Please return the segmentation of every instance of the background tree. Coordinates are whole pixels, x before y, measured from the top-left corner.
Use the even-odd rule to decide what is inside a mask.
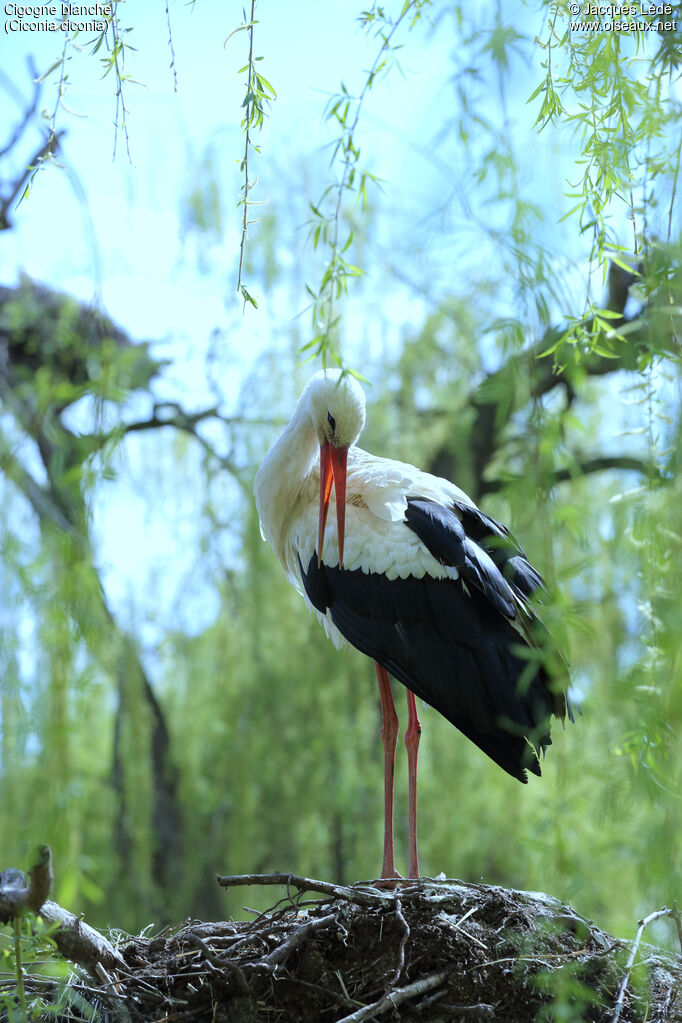
[[[523,791],[427,711],[421,806],[424,870],[551,891],[621,934],[644,909],[679,896],[680,659],[678,634],[679,244],[675,196],[679,165],[678,30],[636,41],[613,33],[572,33],[562,4],[539,5],[514,26],[503,8],[410,3],[364,11],[343,87],[330,99],[321,136],[332,143],[333,167],[264,145],[237,173],[222,170],[228,144],[219,134],[188,165],[181,220],[184,259],[216,288],[224,288],[225,263],[211,269],[234,198],[273,200],[245,239],[240,294],[203,343],[203,377],[192,370],[181,345],[162,352],[135,343],[106,317],[27,279],[1,291],[2,355],[3,658],[0,823],[9,863],[34,839],[55,847],[58,898],[94,920],[138,925],[187,912],[206,916],[240,911],[242,899],[214,892],[213,872],[285,868],[346,881],[374,872],[379,842],[380,749],[375,694],[362,657],[335,652],[304,612],[260,537],[250,492],[253,473],[309,372],[300,352],[355,367],[372,381],[367,447],[448,475],[514,529],[553,587],[546,616],[568,653],[583,716],[554,741],[542,782]],[[383,169],[373,139],[378,97],[398,88],[398,59],[427,75],[440,119],[411,143],[423,152],[421,177],[374,187]],[[264,6],[228,44],[228,53],[247,39],[247,103],[230,116],[240,155],[268,135],[268,96],[285,103],[279,79],[253,79],[270,15]],[[119,126],[135,149],[126,62],[134,59],[117,22],[106,59],[118,96]],[[18,158],[1,191],[13,236],[56,166],[41,169],[24,204],[15,210],[16,181],[26,185],[25,158]],[[103,508],[118,493],[132,505],[142,492],[145,513],[116,553]],[[136,563],[123,601],[107,562],[123,558],[128,546]],[[257,212],[243,205],[230,256],[229,292],[234,291],[242,225]],[[29,153],[40,154],[69,116],[59,106]],[[166,553],[156,572],[144,568],[156,532]],[[442,68],[429,59],[446,37],[454,53]],[[49,80],[64,99],[64,66],[59,60]],[[297,319],[307,284],[313,322]],[[259,361],[246,363],[243,335],[259,349]],[[242,319],[243,286],[259,306]],[[159,307],[159,334],[175,326]],[[564,201],[563,175],[579,195]],[[309,220],[310,242],[304,249],[300,225]]]

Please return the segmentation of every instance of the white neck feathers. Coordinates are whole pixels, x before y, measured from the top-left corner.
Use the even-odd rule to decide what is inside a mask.
[[[300,400],[293,416],[263,461],[255,478],[254,493],[262,531],[280,560],[286,567],[284,545],[290,524],[302,497],[319,486],[319,446],[312,420],[306,407]]]

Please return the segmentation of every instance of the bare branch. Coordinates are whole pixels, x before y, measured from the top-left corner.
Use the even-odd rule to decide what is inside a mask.
[[[61,530],[68,534],[77,545],[81,546],[81,539],[73,524],[58,505],[50,491],[40,486],[34,479],[19,463],[10,449],[0,437],[0,471],[17,486],[24,496],[31,504],[41,523],[51,522]]]
[[[390,992],[375,1002],[360,1009],[341,1019],[338,1023],[362,1023],[395,1008],[400,1004],[421,994],[441,986],[447,979],[452,970],[444,970],[439,972],[431,974],[404,987]]]
[[[621,984],[619,988],[617,999],[611,1023],[617,1023],[620,1019],[624,1003],[625,995],[634,963],[644,931],[649,924],[658,919],[664,916],[671,916],[673,911],[663,906],[662,909],[651,913],[639,921],[638,928],[635,939],[632,945]]]
[[[585,475],[609,470],[630,471],[635,471],[645,476],[662,482],[664,477],[655,466],[648,462],[632,456],[603,456],[576,462],[569,467],[555,470],[547,475],[547,485],[551,487],[558,483],[578,478]],[[509,484],[519,481],[520,477],[508,475],[503,478],[482,481],[479,491],[479,495],[498,492]]]
[[[66,958],[87,970],[96,981],[101,979],[98,966],[102,966],[109,973],[127,969],[126,962],[113,945],[98,931],[87,924],[79,917],[64,909],[55,902],[46,901],[40,911],[40,916],[49,924],[59,924],[59,929],[54,932],[53,937],[61,954]]]
[[[313,932],[336,922],[337,918],[335,912],[325,916],[309,920],[293,931],[282,944],[278,946],[263,960],[254,965],[266,966],[275,970],[282,966],[290,954]]]
[[[238,986],[242,993],[248,995],[251,993],[244,974],[242,970],[239,966],[224,955],[222,956],[215,953],[197,933],[193,931],[186,932],[187,939],[193,943],[202,953],[206,962],[219,972],[227,970],[235,977]]]
[[[38,78],[37,70],[32,58],[30,56],[27,61],[29,73],[33,84],[33,95],[29,104],[25,110],[21,120],[17,127],[11,135],[8,141],[4,146],[0,148],[0,157],[4,156],[13,149],[30,123],[37,109],[39,99],[41,90],[41,83]]]
[[[124,433],[134,432],[170,426],[182,429],[194,428],[201,421],[212,418],[221,419],[220,413],[217,406],[194,413],[186,413],[180,405],[174,402],[154,403],[152,416],[147,419],[124,424],[122,429]],[[172,410],[173,414],[168,416],[164,414],[164,410]]]
[[[217,880],[222,887],[229,888],[239,886],[262,885],[268,886],[273,885],[293,886],[301,891],[315,891],[333,898],[337,898],[355,902],[374,905],[393,901],[393,895],[373,888],[369,891],[365,888],[349,887],[307,878],[298,875],[276,872],[271,874],[263,875],[254,874],[244,875],[218,875]]]
[[[403,969],[405,960],[405,947],[410,935],[410,928],[402,911],[402,907],[400,899],[396,897],[395,902],[395,914],[400,923],[402,930],[401,940],[399,946],[398,959],[392,983],[393,985],[397,984]]]

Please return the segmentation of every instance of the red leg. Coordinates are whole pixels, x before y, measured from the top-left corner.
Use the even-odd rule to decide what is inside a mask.
[[[401,878],[395,868],[393,842],[393,795],[395,754],[399,724],[392,696],[388,674],[385,668],[375,661],[375,665],[381,702],[382,720],[381,736],[384,748],[384,779],[385,783],[384,804],[384,847],[381,878]]]
[[[408,726],[404,738],[408,759],[408,795],[409,817],[409,867],[408,878],[413,879],[419,879],[419,873],[417,839],[417,756],[421,733],[421,725],[417,711],[415,697],[411,691],[407,690],[408,713],[409,717]]]

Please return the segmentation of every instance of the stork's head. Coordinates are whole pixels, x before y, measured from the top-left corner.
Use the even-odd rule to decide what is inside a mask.
[[[359,383],[350,375],[341,376],[341,370],[327,370],[315,374],[307,384],[303,397],[307,402],[307,407],[320,444],[320,501],[318,543],[318,566],[321,561],[325,528],[333,481],[335,491],[339,553],[339,567],[343,562],[347,455],[349,447],[357,441],[365,423],[365,395]]]

